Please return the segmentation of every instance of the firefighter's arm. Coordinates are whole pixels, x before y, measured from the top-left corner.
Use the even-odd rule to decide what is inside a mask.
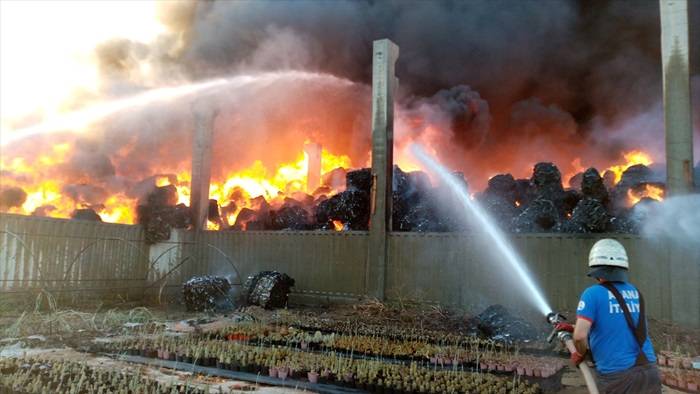
[[[578,317],[574,328],[573,337],[574,343],[578,353],[581,355],[581,358],[586,354],[589,348],[588,341],[588,336],[591,330],[592,322],[586,319]]]

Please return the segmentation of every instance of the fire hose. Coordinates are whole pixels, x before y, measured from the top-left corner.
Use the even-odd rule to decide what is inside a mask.
[[[577,351],[571,333],[567,331],[558,330],[556,326],[560,323],[566,322],[566,318],[559,313],[552,312],[548,314],[546,318],[548,323],[555,327],[552,332],[548,337],[546,341],[551,342],[556,336],[571,354]],[[578,367],[582,374],[589,392],[591,394],[599,394],[595,379],[593,372],[587,363],[585,361],[580,363]]]

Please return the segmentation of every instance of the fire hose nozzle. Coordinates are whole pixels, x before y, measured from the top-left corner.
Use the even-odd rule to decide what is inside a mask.
[[[547,314],[546,319],[547,323],[551,325],[555,325],[562,322],[564,322],[568,319],[562,314],[557,312],[549,312],[551,313]]]
[[[557,324],[564,322],[567,320],[563,314],[555,312],[550,312],[546,317],[547,323],[554,327],[552,331],[547,338],[547,343],[551,343],[553,339],[559,335],[559,339],[563,339],[561,336],[562,332],[556,330]]]

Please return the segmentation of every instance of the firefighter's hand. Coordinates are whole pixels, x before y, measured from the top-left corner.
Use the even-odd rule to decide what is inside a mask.
[[[559,323],[555,326],[555,330],[558,332],[564,331],[572,333],[574,332],[574,326],[568,323]]]
[[[585,355],[582,354],[577,351],[571,353],[570,359],[572,363],[575,367],[577,367],[584,361]]]

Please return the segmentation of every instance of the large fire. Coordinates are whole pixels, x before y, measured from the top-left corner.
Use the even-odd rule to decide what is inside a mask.
[[[68,219],[77,208],[92,208],[107,222],[132,224],[136,222],[135,209],[138,199],[121,194],[109,195],[103,203],[94,205],[68,198],[62,188],[61,178],[47,179],[45,170],[61,165],[70,150],[69,144],[60,144],[53,147],[52,154],[44,154],[32,161],[21,158],[15,158],[8,162],[2,161],[0,169],[5,174],[12,174],[12,177],[3,176],[3,187],[14,186],[21,187],[27,194],[25,202],[18,207],[9,207],[8,212],[28,215],[36,214]],[[283,163],[271,170],[266,168],[259,159],[243,170],[231,172],[222,180],[213,179],[210,188],[210,198],[215,199],[223,204],[230,201],[236,205],[222,207],[229,208],[225,216],[229,224],[233,225],[239,212],[244,208],[251,208],[251,199],[262,195],[268,203],[274,205],[295,194],[307,192],[308,155],[301,151],[294,162]],[[174,185],[178,193],[178,203],[189,205],[191,176],[189,170],[170,175],[158,175],[153,178],[154,186]],[[323,149],[321,157],[321,174],[326,174],[336,168],[352,169],[352,163],[349,157],[341,154],[337,155]],[[325,191],[330,194],[342,191],[337,188]]]
[[[120,193],[107,196],[97,204],[81,201],[80,197],[66,196],[60,176],[60,165],[67,160],[71,152],[70,144],[64,143],[53,146],[50,152],[39,155],[35,158],[14,158],[8,161],[2,160],[0,170],[11,177],[3,176],[3,186],[21,187],[27,194],[23,204],[3,209],[11,213],[43,215],[68,219],[77,208],[91,208],[100,215],[103,221],[132,224],[136,222],[135,208],[139,198]],[[210,198],[218,201],[221,205],[223,223],[209,223],[209,228],[214,229],[232,225],[243,208],[256,208],[252,199],[261,196],[272,205],[281,205],[286,197],[294,197],[300,193],[314,194],[312,190],[307,190],[307,177],[309,162],[308,153],[300,151],[295,161],[280,164],[271,169],[258,160],[241,170],[230,172],[222,179],[213,179],[210,188]],[[154,186],[174,185],[178,194],[178,203],[189,205],[191,176],[188,169],[174,174],[152,176]],[[619,182],[624,171],[635,164],[648,165],[654,163],[650,155],[640,150],[635,150],[623,154],[624,162],[606,168],[615,174],[614,184]],[[354,165],[348,155],[332,153],[323,148],[321,158],[321,174],[326,174],[337,168],[351,169]],[[628,202],[630,207],[646,197],[662,201],[664,195],[663,190],[660,186],[646,185],[628,192]],[[342,185],[324,192],[328,195],[342,191]],[[584,170],[578,158],[572,163],[575,170]],[[337,230],[343,230],[342,222],[334,223]],[[86,176],[85,183],[90,182]]]
[[[632,150],[622,154],[624,161],[620,163],[611,165],[601,172],[601,175],[607,173],[613,174],[612,184],[615,185],[621,181],[623,173],[632,166],[637,165],[641,165],[648,166],[655,163],[650,153],[640,150]],[[645,197],[660,201],[664,199],[664,191],[662,187],[651,185],[645,185],[645,187],[638,190],[629,189],[627,193],[627,202],[628,206],[632,206]],[[566,174],[562,179],[565,186],[570,187],[569,182],[574,175],[579,174],[586,170],[582,163],[580,158],[575,158],[571,163],[571,171]]]

